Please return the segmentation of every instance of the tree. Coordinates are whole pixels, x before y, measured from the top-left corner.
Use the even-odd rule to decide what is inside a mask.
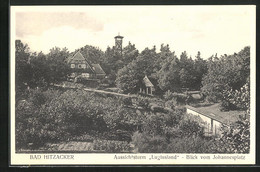
[[[66,80],[67,75],[71,73],[70,68],[66,61],[66,60],[69,56],[69,52],[68,52],[67,48],[59,49],[61,48],[55,47],[50,50],[51,51],[47,54],[47,58],[49,69],[48,76],[45,77],[47,77],[49,82],[52,83],[59,82],[57,81],[62,81]]]
[[[32,73],[30,63],[31,54],[30,54],[28,45],[21,42],[23,41],[20,40],[16,40],[15,43],[15,60],[16,64],[15,69],[16,83],[16,87],[17,91],[21,89],[24,89],[29,83],[31,79],[31,75]]]
[[[249,77],[250,67],[249,65],[250,61],[250,47],[246,47],[237,54],[236,53],[232,55],[226,56],[228,55],[221,56],[219,59],[216,55],[214,58],[210,58],[207,63],[208,70],[207,74],[203,77],[202,82],[202,86],[203,84],[202,90],[205,95],[207,95],[208,100],[216,102],[223,99],[223,90],[227,90],[231,89],[236,90],[240,89],[246,82],[247,78]]]
[[[141,52],[136,59],[118,71],[117,75],[116,82],[117,87],[127,93],[131,92],[135,92],[139,87],[139,84],[145,75],[150,76],[153,72],[154,66],[154,62],[157,56],[157,55],[154,49],[149,49],[147,48]]]
[[[124,65],[123,62],[121,55],[116,52],[114,46],[113,48],[107,47],[107,48],[105,52],[103,57],[103,61],[101,63],[103,69],[106,73],[108,77],[108,79],[111,85],[114,85],[114,82],[116,78],[117,73],[119,69],[123,68]]]
[[[194,62],[194,71],[193,71],[195,79],[194,86],[195,89],[198,90],[201,88],[202,84],[202,79],[205,74],[206,74],[208,69],[207,68],[207,64],[205,59],[204,61],[201,57],[200,51],[198,51],[196,58]]]
[[[47,56],[41,52],[40,53],[32,55],[30,62],[31,70],[32,71],[31,76],[30,86],[35,87],[43,87],[47,86],[50,82],[50,75],[49,64],[47,58]]]
[[[80,50],[81,54],[82,52],[83,57],[85,57],[91,64],[94,63],[94,64],[96,63],[100,64],[101,63],[103,59],[102,59],[104,55],[104,52],[97,47],[91,46],[92,45],[87,45],[81,48],[76,50],[73,54],[74,54],[78,51]]]
[[[159,52],[158,57],[156,61],[155,62],[155,71],[153,72],[158,72],[160,70],[163,63],[166,59],[172,55],[172,51],[171,53],[170,48],[168,44],[165,46],[163,45],[165,44],[161,44],[160,53]]]
[[[135,59],[136,59],[139,53],[137,49],[135,48],[135,44],[131,44],[131,42],[129,42],[129,44],[127,46],[123,48],[122,55],[122,59],[124,63],[124,65],[126,65],[133,61]]]
[[[138,68],[137,63],[135,60],[129,64],[118,71],[117,75],[116,82],[117,87],[124,91],[126,93],[133,92],[137,90],[138,84],[141,79],[142,79],[143,75],[143,74]]]
[[[174,91],[178,91],[180,88],[180,77],[179,73],[180,69],[179,65],[179,61],[173,52],[172,55],[165,59],[160,70],[157,73],[159,86],[162,90],[167,91],[167,90]]]

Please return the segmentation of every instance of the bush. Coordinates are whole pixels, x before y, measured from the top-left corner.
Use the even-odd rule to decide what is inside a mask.
[[[94,150],[104,151],[108,153],[115,153],[126,152],[130,152],[130,145],[126,142],[122,141],[106,140],[94,140],[93,144],[94,146]]]
[[[167,101],[171,101],[175,104],[174,105],[182,104],[186,104],[192,101],[192,97],[190,95],[181,93],[174,93],[176,92],[172,93],[172,92],[168,90],[169,91],[166,91],[164,95],[164,99]]]
[[[129,97],[124,97],[120,99],[124,105],[129,106],[133,105],[132,104],[132,99]]]
[[[194,136],[192,137],[172,138],[167,146],[168,147],[164,150],[162,151],[165,153],[215,153],[210,151],[212,150],[210,149],[208,149],[212,146],[213,142],[212,140],[207,140],[199,136]]]
[[[238,121],[229,127],[228,128],[224,127],[223,130],[222,136],[220,139],[216,139],[214,143],[214,146],[212,146],[212,150],[219,153],[249,153],[250,149],[250,125],[249,120],[240,119],[242,120]]]
[[[134,99],[134,106],[139,107],[141,107],[145,109],[149,109],[149,99],[141,96],[138,96],[137,99]]]
[[[180,125],[179,123],[179,127],[180,133],[179,132],[180,137],[185,137],[198,136],[202,136],[203,134],[203,129],[199,124],[198,122],[191,120],[181,120]]]
[[[161,136],[157,136],[159,135],[152,137],[143,133],[135,132],[132,137],[132,142],[135,146],[135,149],[137,149],[137,152],[144,153],[162,153],[162,152],[166,147],[167,146],[165,138]]]
[[[211,140],[207,140],[203,138],[198,136],[188,137],[181,137],[171,138],[168,142],[165,136],[160,136],[158,135],[154,136],[150,136],[144,133],[135,132],[132,137],[132,143],[133,143],[135,147],[135,151],[139,152],[140,153],[208,153],[212,150],[210,149],[209,149],[213,143],[213,141]]]

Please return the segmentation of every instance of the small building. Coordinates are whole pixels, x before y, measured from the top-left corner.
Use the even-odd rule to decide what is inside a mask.
[[[70,58],[69,57],[67,62],[68,62],[73,72],[71,73],[70,78],[75,78],[80,76],[81,77],[87,79],[101,79],[105,78],[106,74],[103,70],[101,66],[98,64],[92,64],[85,58],[83,56],[80,52],[79,50],[75,55]]]
[[[155,90],[155,89],[153,84],[147,76],[145,76],[142,81],[140,85],[140,87],[139,92],[145,94],[149,95],[153,95],[153,93]]]
[[[220,104],[212,104],[214,105],[210,105],[204,106],[194,107],[187,105],[186,106],[186,111],[187,113],[195,116],[196,118],[197,116],[197,120],[204,129],[204,132],[205,136],[217,136],[221,134],[221,129],[220,131],[221,126],[229,126],[233,123],[239,120],[239,115],[242,115],[246,112],[242,111],[237,111],[221,112],[219,109]]]

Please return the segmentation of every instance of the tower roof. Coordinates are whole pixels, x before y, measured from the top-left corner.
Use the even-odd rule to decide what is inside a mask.
[[[154,86],[147,76],[145,75],[144,79],[143,77],[143,82],[146,87],[154,87]]]
[[[117,38],[121,38],[121,39],[125,37],[119,35],[114,37],[116,39]]]

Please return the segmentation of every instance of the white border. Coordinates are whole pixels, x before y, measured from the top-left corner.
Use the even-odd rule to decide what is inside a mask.
[[[256,49],[256,5],[241,5],[240,8],[249,8],[252,14],[252,38],[250,47],[251,51],[250,68],[251,76],[250,82],[251,102],[250,107],[251,117],[250,121],[251,127],[250,134],[251,132],[250,153],[248,154],[113,154],[104,154],[82,153],[66,154],[69,155],[74,155],[74,159],[63,160],[53,159],[52,160],[44,159],[44,155],[49,155],[51,153],[37,154],[29,153],[31,154],[18,153],[20,154],[15,153],[15,83],[15,14],[16,12],[27,11],[39,11],[43,10],[54,11],[71,11],[75,10],[80,11],[84,11],[84,6],[11,6],[11,13],[10,28],[11,32],[10,39],[11,37],[10,44],[11,49],[10,56],[10,89],[10,103],[11,109],[10,120],[11,126],[10,130],[11,140],[11,162],[10,160],[11,165],[102,165],[123,164],[128,165],[149,164],[156,165],[154,164],[167,165],[175,165],[192,164],[196,165],[209,164],[221,164],[225,165],[230,164],[255,164],[255,156],[256,118],[256,113],[255,109],[256,105]],[[245,156],[245,160],[238,159],[234,160],[220,159],[212,159],[214,155],[229,156]],[[155,159],[149,160],[151,155],[157,156],[159,155],[180,156],[176,159],[160,160]],[[138,159],[115,159],[115,155],[119,156],[123,155],[144,156],[147,158],[142,160]],[[42,158],[38,160],[30,159],[30,155],[40,155]],[[191,159],[187,160],[185,155],[196,155],[198,159]],[[201,160],[200,157],[206,155],[211,156],[211,160]],[[190,8],[204,8],[204,6],[184,6]],[[54,153],[50,155],[64,155],[65,153]],[[141,6],[147,8],[153,8],[159,6]],[[132,6],[120,6],[120,8],[127,8]],[[161,6],[159,7],[166,8],[170,6]],[[92,6],[94,10],[97,6]],[[216,6],[208,6],[211,7],[218,7]],[[228,7],[234,7],[233,5]]]

